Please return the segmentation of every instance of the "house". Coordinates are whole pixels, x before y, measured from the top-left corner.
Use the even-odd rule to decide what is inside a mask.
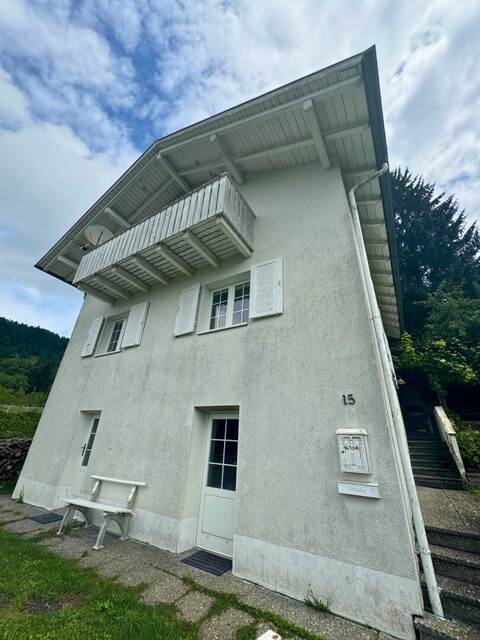
[[[234,574],[301,600],[311,591],[335,612],[401,638],[414,638],[412,617],[423,612],[406,466],[387,391],[392,381],[381,360],[387,336],[399,337],[402,326],[388,172],[357,189],[356,196],[368,264],[382,320],[368,297],[369,276],[362,267],[362,252],[349,203],[348,191],[388,161],[374,48],[156,141],[36,265],[40,269],[85,292],[84,302],[16,489],[26,502],[49,509],[60,507],[62,498],[90,492],[92,474],[142,481],[148,485],[138,493],[131,536],[175,553],[198,547],[233,558]]]

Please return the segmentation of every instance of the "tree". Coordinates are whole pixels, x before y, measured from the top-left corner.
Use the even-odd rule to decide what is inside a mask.
[[[466,226],[466,216],[452,196],[435,195],[435,185],[426,183],[420,176],[413,178],[408,170],[396,169],[392,175],[392,189],[406,330],[395,352],[396,366],[401,369],[416,369],[424,372],[432,389],[444,395],[451,383],[471,385],[480,383],[480,236],[476,223]]]
[[[406,329],[414,335],[421,333],[426,317],[427,308],[417,306],[416,302],[426,300],[429,293],[434,293],[442,282],[454,287],[460,285],[468,296],[478,297],[476,286],[480,280],[480,236],[476,223],[467,226],[465,213],[459,210],[459,206],[453,196],[446,197],[444,192],[435,196],[435,185],[427,183],[419,176],[413,177],[408,169],[397,168],[391,175],[392,194],[396,231]]]

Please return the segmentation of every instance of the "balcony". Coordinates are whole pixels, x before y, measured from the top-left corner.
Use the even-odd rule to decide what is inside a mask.
[[[73,282],[78,288],[111,304],[118,299],[127,299],[140,290],[146,292],[153,286],[160,283],[166,287],[174,277],[180,274],[191,276],[199,268],[209,264],[214,268],[218,268],[223,260],[235,254],[250,257],[254,247],[255,215],[226,174],[195,190],[152,216],[92,250],[82,258]]]

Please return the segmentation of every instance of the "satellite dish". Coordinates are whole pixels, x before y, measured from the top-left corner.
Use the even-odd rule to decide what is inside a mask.
[[[85,231],[85,235],[90,244],[97,246],[113,238],[113,233],[107,228],[101,225],[90,225]]]

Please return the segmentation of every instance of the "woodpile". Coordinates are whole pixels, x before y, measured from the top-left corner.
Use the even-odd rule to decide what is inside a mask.
[[[11,438],[0,442],[0,480],[13,479],[18,477],[20,473],[24,463],[32,441],[32,438]]]

